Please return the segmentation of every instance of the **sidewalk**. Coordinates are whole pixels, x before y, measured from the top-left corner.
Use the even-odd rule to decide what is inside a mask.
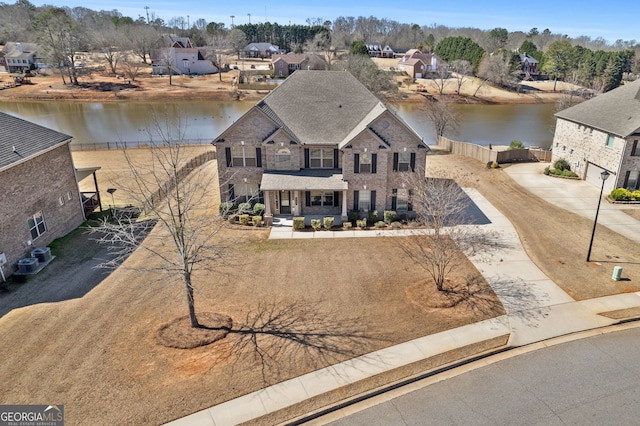
[[[467,188],[466,192],[492,223],[482,227],[498,233],[503,250],[487,255],[473,256],[471,260],[492,287],[504,305],[507,315],[420,338],[355,358],[269,387],[201,411],[168,424],[174,426],[215,426],[232,425],[251,420],[324,393],[336,390],[348,384],[463,346],[502,336],[509,335],[508,347],[512,348],[575,332],[614,324],[619,321],[598,315],[601,313],[640,306],[640,293],[629,293],[576,302],[544,274],[527,256],[511,223],[480,194],[475,190]],[[405,231],[384,231],[380,234],[370,231],[295,233],[282,222],[272,228],[271,238],[315,238],[316,234],[325,238],[357,237],[402,235]]]

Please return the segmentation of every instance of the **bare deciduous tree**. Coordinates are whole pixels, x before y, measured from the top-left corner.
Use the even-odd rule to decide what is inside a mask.
[[[437,137],[443,136],[447,133],[456,134],[459,124],[460,117],[453,101],[449,96],[440,96],[440,98],[436,100],[427,100],[425,111],[428,118],[433,124],[436,132]]]
[[[191,327],[199,327],[194,300],[194,272],[199,271],[209,271],[208,280],[213,280],[211,273],[217,273],[221,265],[227,261],[233,247],[237,247],[240,241],[237,234],[225,232],[227,222],[219,214],[208,214],[217,201],[216,177],[206,172],[206,168],[190,162],[183,145],[185,127],[165,116],[160,121],[156,116],[148,132],[151,156],[148,162],[135,162],[125,149],[125,154],[132,177],[129,182],[120,182],[119,190],[126,192],[153,222],[123,219],[104,220],[101,225],[90,229],[98,242],[110,245],[112,258],[103,262],[100,266],[106,268],[117,268],[135,250],[139,247],[150,255],[147,266],[134,270],[149,272],[171,283],[180,282],[185,292]],[[149,226],[158,223],[143,245],[140,238],[149,231]]]
[[[474,224],[478,219],[469,215],[470,199],[454,179],[415,176],[411,176],[406,184],[412,189],[411,201],[418,222],[425,226],[426,230],[423,234],[416,234],[398,240],[400,247],[409,258],[424,269],[433,280],[439,292],[446,291],[445,282],[449,274],[469,256],[494,246],[496,239],[492,234],[484,231]],[[443,171],[431,171],[435,174],[445,175]]]
[[[159,34],[153,27],[134,23],[129,25],[126,29],[125,32],[132,46],[133,51],[145,64],[149,64],[148,60],[150,57],[151,49],[155,47],[159,39]]]
[[[456,83],[456,93],[459,95],[462,87],[465,82],[469,80],[469,76],[472,75],[473,68],[470,62],[465,60],[454,60],[451,64],[451,68],[454,73],[453,75],[455,79]]]

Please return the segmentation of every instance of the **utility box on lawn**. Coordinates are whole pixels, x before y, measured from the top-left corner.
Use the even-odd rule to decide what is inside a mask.
[[[613,270],[613,272],[612,279],[616,281],[620,281],[622,273],[622,267],[620,266],[615,266]]]

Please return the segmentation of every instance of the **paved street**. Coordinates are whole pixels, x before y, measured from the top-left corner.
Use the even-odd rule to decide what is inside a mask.
[[[594,336],[547,347],[493,363],[441,381],[433,380],[425,387],[395,398],[399,393],[380,396],[387,401],[365,401],[363,405],[376,405],[331,423],[331,420],[363,408],[353,407],[312,423],[340,426],[369,425],[503,425],[526,424],[563,425],[569,424],[590,425],[626,425],[637,424],[640,417],[640,364],[637,357],[640,352],[640,328],[633,323],[633,328]]]

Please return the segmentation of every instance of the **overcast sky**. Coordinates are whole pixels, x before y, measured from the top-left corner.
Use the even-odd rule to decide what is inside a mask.
[[[622,0],[611,2],[564,0],[546,2],[502,0],[483,1],[479,0],[435,1],[431,2],[410,0],[396,1],[366,0],[325,0],[321,2],[281,0],[276,1],[254,0],[232,1],[154,1],[120,0],[105,1],[95,0],[49,0],[32,2],[38,6],[45,4],[73,7],[82,6],[96,11],[117,9],[124,15],[136,19],[140,16],[146,16],[145,6],[158,17],[166,21],[173,17],[182,16],[191,23],[201,18],[209,22],[223,22],[227,27],[231,26],[231,14],[236,17],[232,20],[236,25],[250,23],[269,22],[282,24],[306,24],[307,18],[319,18],[332,21],[339,16],[373,16],[381,19],[385,18],[403,23],[426,25],[440,24],[450,27],[472,27],[488,30],[498,27],[505,28],[510,32],[519,31],[527,32],[535,27],[541,31],[547,28],[553,32],[575,37],[585,35],[593,38],[602,37],[611,43],[618,39],[640,41],[640,28],[637,23],[640,12],[640,0]]]

